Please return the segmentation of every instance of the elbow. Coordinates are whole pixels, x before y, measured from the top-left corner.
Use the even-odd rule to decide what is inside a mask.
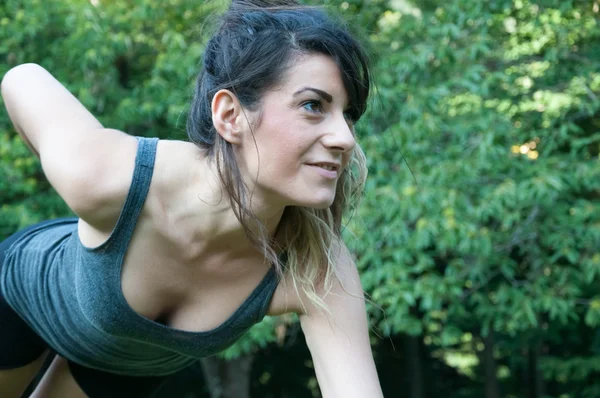
[[[5,97],[5,93],[10,89],[20,80],[25,76],[34,71],[46,70],[41,66],[34,63],[24,63],[16,66],[7,71],[2,78],[0,85],[2,96]]]
[[[22,124],[23,118],[23,103],[28,101],[23,101],[22,96],[27,90],[27,85],[31,83],[32,77],[37,74],[44,73],[48,73],[44,68],[37,64],[31,63],[26,63],[14,67],[4,74],[0,83],[0,93],[9,116],[16,130],[33,153],[39,158],[39,153],[30,140],[25,134]]]
[[[45,70],[43,67],[38,64],[34,63],[24,63],[13,67],[6,72],[4,76],[3,81],[9,76],[15,75],[21,73],[23,72],[21,71],[38,70]]]
[[[5,101],[13,95],[12,93],[18,92],[19,86],[23,83],[25,83],[32,79],[32,76],[44,73],[48,74],[48,71],[38,64],[32,63],[24,63],[26,64],[21,64],[14,67],[4,74],[0,83],[0,90]]]

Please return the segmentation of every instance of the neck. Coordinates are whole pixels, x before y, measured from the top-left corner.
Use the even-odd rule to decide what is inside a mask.
[[[236,216],[229,199],[229,195],[223,187],[215,171],[210,167],[196,169],[201,170],[190,184],[189,197],[195,198],[185,216],[187,219],[186,224],[191,225],[192,230],[199,228],[199,235],[204,247],[211,251],[254,251],[255,247],[247,236],[244,228]],[[249,199],[248,207],[266,229],[268,238],[274,238],[276,234],[286,206],[275,206],[255,195]],[[259,236],[259,227],[250,219],[249,227],[252,234]]]
[[[236,216],[228,200],[223,200],[223,202],[227,202],[225,206],[215,206],[216,213],[218,217],[212,221],[211,240],[226,240],[238,242],[242,242],[249,241],[243,226]],[[250,209],[264,227],[265,227],[268,238],[274,238],[278,230],[285,208],[272,209],[251,205]],[[251,233],[255,236],[259,236],[260,230],[255,220],[250,219],[248,222],[248,227]]]

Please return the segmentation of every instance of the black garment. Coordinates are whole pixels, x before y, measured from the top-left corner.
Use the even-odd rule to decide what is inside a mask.
[[[81,389],[91,398],[145,398],[150,397],[156,392],[169,376],[146,377],[124,376],[84,367],[68,360],[68,365],[71,373]],[[14,311],[4,300],[0,290],[0,370],[13,369],[19,368],[27,365],[39,358],[49,347]],[[30,231],[51,222],[46,221],[28,227],[12,235],[0,244],[0,272],[4,259],[6,250],[20,237]]]

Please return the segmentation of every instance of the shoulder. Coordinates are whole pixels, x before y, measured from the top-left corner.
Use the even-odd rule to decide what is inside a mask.
[[[331,284],[328,286],[320,285],[316,286],[316,293],[329,310],[324,310],[303,294],[299,298],[302,302],[302,311],[298,313],[303,319],[327,317],[325,313],[330,312],[330,313],[355,301],[364,306],[364,295],[358,271],[353,257],[344,242],[340,241],[332,252],[332,266],[335,270],[331,278]]]
[[[195,174],[193,168],[200,167],[201,162],[199,161],[201,157],[198,147],[194,144],[189,142],[172,140],[159,140],[157,146],[155,164],[150,193],[160,197],[173,196],[177,196],[184,189],[188,186],[191,176]]]
[[[355,296],[362,300],[363,292],[358,271],[353,258],[350,252],[342,240],[337,246],[338,250],[333,251],[334,254],[332,264],[336,271],[332,277],[332,283],[329,290],[322,285],[315,286],[316,295],[328,306],[334,303],[334,298],[340,294],[347,296]],[[323,309],[314,303],[308,295],[298,285],[298,289],[295,288],[292,275],[286,272],[283,277],[274,295],[269,315],[280,315],[286,313],[295,313],[302,317],[313,317],[323,313]]]
[[[139,139],[118,131],[105,129],[102,134],[89,149],[86,157],[77,174],[73,178],[72,188],[63,190],[69,196],[61,195],[74,212],[88,224],[99,231],[109,233],[116,223],[132,185]],[[157,142],[155,162],[150,187],[143,211],[146,216],[152,217],[160,211],[160,204],[168,200],[167,195],[177,195],[183,182],[185,171],[186,158],[191,151],[186,151],[190,143],[162,140]]]
[[[45,149],[41,154],[42,167],[46,176],[61,197],[75,214],[89,224],[100,227],[109,219],[119,205],[118,201],[126,196],[129,186],[128,178],[133,172],[135,157],[137,149],[137,142],[136,138],[116,130],[101,128],[87,131],[78,135],[73,141],[68,143],[69,148],[60,148],[58,142],[56,148],[50,147]]]

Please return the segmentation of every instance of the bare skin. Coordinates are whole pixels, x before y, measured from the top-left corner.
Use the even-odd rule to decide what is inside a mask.
[[[184,211],[177,215],[165,206],[193,211],[177,201],[177,197],[185,194],[187,171],[177,175],[178,169],[170,166],[178,161],[186,164],[183,156],[191,156],[190,162],[197,161],[197,149],[193,144],[173,141],[161,141],[158,147],[155,173],[151,184],[150,191],[123,264],[122,281],[123,294],[130,305],[136,312],[150,319],[162,318],[170,327],[191,331],[203,331],[213,329],[225,321],[249,295],[269,269],[259,255],[253,254],[249,256],[243,251],[234,256],[203,255],[203,245],[194,245],[192,241],[196,235],[185,228],[198,221]],[[86,398],[85,394],[79,387],[70,372],[66,360],[60,356],[56,356],[31,398]],[[0,370],[0,398],[19,398],[40,369],[47,354],[28,365],[17,369]],[[107,239],[110,233],[99,231],[80,219],[79,226],[79,236],[84,245],[90,247],[98,246]],[[288,312],[292,302],[287,303],[281,284],[276,291],[268,312],[269,316]],[[196,209],[201,214],[208,209]],[[210,205],[198,201],[202,207]],[[212,201],[210,197],[202,197],[207,201]],[[167,213],[172,219],[165,219]]]
[[[122,294],[132,310],[140,315],[176,329],[195,332],[212,330],[227,320],[258,285],[270,267],[248,239],[221,189],[214,169],[195,145],[187,142],[161,140],[158,145],[154,172],[149,191],[122,265],[121,284]],[[351,128],[345,114],[347,100],[338,67],[326,56],[312,56],[300,60],[287,77],[285,86],[266,95],[264,120],[251,137],[246,117],[236,98],[225,90],[218,91],[213,100],[213,123],[221,136],[235,146],[243,177],[253,193],[251,208],[274,238],[276,229],[286,206],[328,207],[334,200],[338,173],[347,163],[355,143]],[[61,85],[45,71],[31,64],[14,72],[8,83],[2,82],[2,95],[17,131],[27,136],[31,145],[40,156],[43,169],[49,181],[67,204],[79,217],[78,234],[83,246],[96,247],[108,239],[117,221],[131,183],[137,146],[136,138],[116,130],[106,129]],[[336,261],[343,279],[324,299],[332,314],[328,316],[295,292],[287,279],[277,286],[267,314],[298,313],[315,365],[316,374],[324,397],[382,397],[369,343],[367,319],[358,272],[350,256],[345,252]],[[63,359],[56,358],[34,397],[82,397]],[[326,171],[322,163],[337,166],[336,172]],[[0,383],[8,378],[0,372]],[[261,169],[256,184],[251,182]],[[349,292],[341,288],[342,283],[350,288]],[[255,156],[258,147],[261,161]],[[39,92],[46,93],[42,101]]]
[[[4,370],[0,370],[0,397],[7,398],[20,398],[27,387],[39,371],[48,353],[44,352],[40,357],[28,365],[14,369]]]
[[[270,267],[259,252],[228,226],[218,222],[214,214],[228,207],[228,200],[222,200],[220,205],[216,205],[213,190],[217,182],[198,161],[199,152],[194,144],[175,141],[160,141],[158,145],[155,170],[147,198],[128,249],[122,268],[122,289],[124,297],[134,311],[151,320],[160,320],[172,328],[196,332],[214,329],[227,320],[258,285]],[[102,232],[79,219],[79,236],[83,244],[88,247],[98,246],[109,238],[111,227]],[[270,315],[281,312],[278,291],[269,310]],[[214,236],[216,230],[221,239],[215,240],[205,236]],[[111,225],[116,224],[116,212]],[[194,166],[182,168],[181,164]],[[188,170],[200,170],[195,173]],[[197,186],[203,186],[199,192]]]
[[[87,398],[87,396],[78,385],[72,376],[69,370],[67,361],[63,358],[57,355],[43,377],[30,398]]]

